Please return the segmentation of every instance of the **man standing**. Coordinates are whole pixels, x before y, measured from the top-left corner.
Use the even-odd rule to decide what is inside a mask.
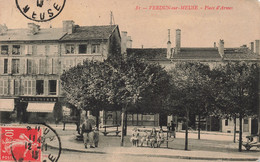
[[[172,120],[171,122],[171,137],[172,135],[175,139],[176,137],[176,133],[175,126],[176,126],[174,122]]]
[[[92,125],[90,120],[86,117],[84,120],[83,124],[82,125],[82,131],[83,139],[85,147],[86,149],[87,147],[88,142],[89,142],[90,148],[94,148],[93,143],[93,138],[91,134],[92,130]]]

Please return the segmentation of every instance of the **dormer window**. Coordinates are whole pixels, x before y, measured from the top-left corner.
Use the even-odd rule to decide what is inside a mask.
[[[94,44],[93,46],[92,44],[91,51],[93,53],[100,53],[100,45],[98,44]]]
[[[66,45],[65,50],[66,48],[66,54],[74,54],[75,48],[75,46],[71,44],[67,44],[69,45]]]
[[[6,55],[8,55],[8,45],[2,45],[1,48],[1,54]]]
[[[12,54],[15,55],[20,55],[20,45],[13,45],[12,48]]]
[[[81,44],[83,45],[79,45],[79,54],[86,54],[87,52],[87,45],[85,44]]]

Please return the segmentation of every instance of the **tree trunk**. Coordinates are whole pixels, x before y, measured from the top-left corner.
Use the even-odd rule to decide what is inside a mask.
[[[233,142],[236,143],[236,114],[234,117],[234,135]]]
[[[80,128],[81,114],[81,111],[79,110],[77,110],[77,117],[78,115],[76,126],[78,127],[76,128],[79,135],[80,133],[81,135]]]
[[[128,135],[127,134],[127,111],[125,111],[125,116],[124,129],[124,136]]]
[[[242,150],[242,117],[240,114],[239,119],[239,152],[243,151]]]
[[[99,119],[100,113],[97,109],[96,116],[96,126],[99,131]]]
[[[201,122],[200,118],[201,119],[200,113],[198,116],[198,138],[200,141],[200,128],[201,126],[200,127]]]
[[[190,111],[186,110],[186,116],[187,114],[186,119],[186,124],[185,137],[185,150],[188,150],[188,128],[189,116],[189,112]]]
[[[125,118],[126,108],[123,108],[122,110],[121,119],[122,117],[121,122],[121,146],[123,146],[124,140],[124,132]]]

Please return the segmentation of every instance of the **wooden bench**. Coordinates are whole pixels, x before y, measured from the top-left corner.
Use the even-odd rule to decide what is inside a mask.
[[[169,139],[169,135],[170,131],[166,130],[163,130],[164,133],[166,133],[166,138],[165,138],[163,143],[161,144],[166,144],[166,147],[169,148],[169,142],[173,142],[174,140],[173,139]],[[140,129],[136,128],[140,131],[138,132],[151,132],[151,129]],[[156,130],[156,134],[157,133],[160,131]],[[157,141],[154,142],[157,144]]]
[[[104,128],[104,131],[102,132],[104,135],[105,136],[110,133],[116,133],[116,136],[118,136],[118,135],[121,131],[118,130],[118,127],[121,125],[103,125],[102,128]],[[116,126],[116,130],[111,130],[107,131],[107,128],[115,128]]]
[[[72,123],[76,124],[77,127],[78,123],[77,119],[70,118],[66,118],[62,120],[63,126],[63,130],[64,132],[66,123]],[[76,129],[77,131],[77,128]]]

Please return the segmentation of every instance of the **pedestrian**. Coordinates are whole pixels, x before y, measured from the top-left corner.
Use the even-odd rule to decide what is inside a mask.
[[[151,147],[155,148],[156,138],[157,140],[156,136],[157,138],[156,130],[157,129],[153,128],[150,135],[149,139]]]
[[[87,148],[88,143],[90,146],[90,148],[94,148],[93,143],[94,133],[92,131],[92,125],[89,119],[86,117],[84,120],[83,124],[82,125],[82,132],[84,144],[85,148]]]
[[[175,124],[172,120],[171,123],[171,137],[177,138],[176,137],[176,131],[175,127],[177,126]]]

